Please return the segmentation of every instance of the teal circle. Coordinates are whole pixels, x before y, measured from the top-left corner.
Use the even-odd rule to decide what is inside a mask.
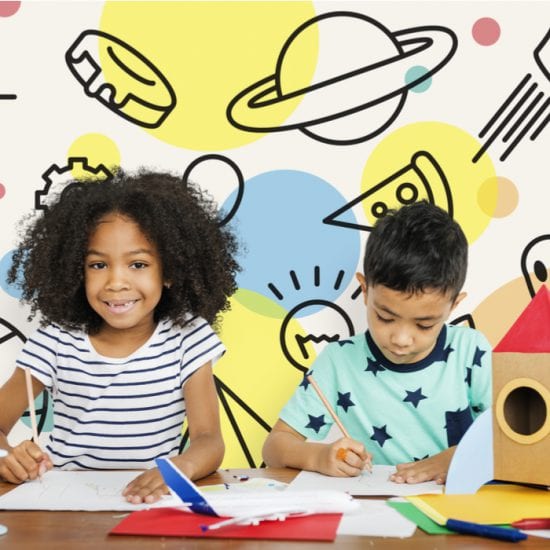
[[[407,71],[405,75],[405,82],[408,86],[412,83],[420,79],[429,72],[427,68],[422,66],[414,66]],[[410,87],[411,92],[420,93],[427,91],[430,88],[432,81],[431,77],[427,77],[416,85]]]

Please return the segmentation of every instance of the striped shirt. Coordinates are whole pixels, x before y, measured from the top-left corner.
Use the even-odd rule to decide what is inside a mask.
[[[191,323],[182,328],[167,320],[160,321],[148,341],[128,357],[120,358],[105,357],[95,351],[86,333],[66,331],[55,325],[38,329],[26,342],[17,359],[17,366],[21,368],[29,367],[34,377],[44,384],[51,394],[53,402],[53,427],[46,446],[55,467],[66,469],[145,469],[155,466],[154,460],[158,457],[177,455],[182,433],[182,425],[186,412],[182,388],[191,375],[205,363],[217,360],[226,349],[208,323],[197,316]]]

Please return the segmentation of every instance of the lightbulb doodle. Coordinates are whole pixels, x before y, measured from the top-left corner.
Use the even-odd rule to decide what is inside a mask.
[[[106,181],[112,178],[113,174],[102,164],[95,166],[91,166],[86,157],[69,157],[67,160],[67,165],[61,167],[56,164],[50,165],[46,171],[42,174],[42,178],[45,183],[43,188],[35,191],[35,196],[34,205],[36,210],[44,210],[48,208],[49,204],[64,192],[71,184],[67,182],[75,177],[70,177],[70,173],[77,170],[91,180]]]
[[[282,351],[291,365],[304,373],[308,371],[315,356],[310,349],[312,344],[319,344],[323,345],[332,342],[345,340],[355,334],[353,323],[346,311],[338,305],[324,300],[307,300],[294,307],[287,315],[281,324],[280,335],[280,343]],[[325,312],[331,312],[330,321],[324,325],[332,327],[329,335],[325,332],[315,334],[309,333],[303,336],[289,329],[289,322],[296,317],[304,318],[308,312],[315,313],[320,307]]]
[[[66,63],[71,72],[81,85],[88,96],[96,99],[114,113],[131,122],[146,128],[158,128],[173,110],[177,103],[176,95],[170,83],[160,70],[143,54],[117,37],[98,30],[84,30],[65,53]]]
[[[443,170],[434,157],[427,151],[418,151],[413,154],[409,164],[401,168],[373,187],[362,193],[342,207],[331,213],[323,219],[323,223],[338,226],[367,231],[372,230],[372,225],[347,221],[341,217],[359,204],[371,215],[371,219],[377,220],[385,216],[390,208],[414,203],[422,199],[426,199],[431,203],[439,206],[447,211],[452,218],[453,214],[453,202],[451,192],[447,178]]]
[[[532,239],[526,246],[522,252],[520,261],[521,267],[521,271],[525,280],[531,298],[534,298],[541,286],[547,283],[550,278],[550,234],[545,234]]]
[[[550,121],[550,98],[547,91],[536,90],[541,86],[534,78],[533,74],[527,73],[514,88],[478,134],[480,138],[485,138],[483,145],[476,153],[472,159],[472,163],[476,163],[495,141],[500,137],[506,149],[499,155],[499,161],[505,161],[525,137],[529,135],[530,142],[536,140]],[[550,28],[543,38],[535,48],[533,54],[536,65],[546,80],[542,82],[548,90],[550,86]]]
[[[191,182],[200,185],[201,189],[208,191],[209,189],[219,192],[221,186],[225,184],[237,192],[232,192],[233,203],[226,201],[224,204],[224,210],[220,210],[221,219],[219,225],[224,226],[231,220],[237,211],[241,203],[244,192],[244,176],[238,165],[232,160],[224,155],[216,154],[207,154],[199,157],[190,163],[184,172],[182,179],[184,184]]]
[[[12,366],[6,367],[6,363],[9,363],[8,358],[18,352],[21,346],[26,342],[26,338],[22,332],[4,318],[0,317],[0,347],[4,361],[4,365],[0,374],[0,384],[4,384],[13,370]],[[48,392],[44,389],[35,400],[35,409],[37,421],[37,427],[39,435],[45,428],[51,429],[51,423],[52,409]],[[30,413],[27,409],[23,414],[21,420],[26,426],[30,428]],[[14,347],[18,349],[7,349]]]
[[[333,11],[310,19],[295,29],[281,48],[274,73],[250,85],[236,95],[228,104],[226,113],[229,122],[237,128],[250,132],[277,132],[298,129],[312,139],[335,145],[348,145],[363,142],[373,138],[389,127],[403,110],[408,90],[418,88],[448,63],[455,54],[458,42],[455,34],[451,29],[441,26],[419,26],[392,32],[376,19],[360,13],[348,11]],[[287,78],[287,68],[295,65],[301,51],[318,40],[321,56],[318,60],[313,82]],[[274,124],[278,113],[298,98],[302,101],[284,123]]]

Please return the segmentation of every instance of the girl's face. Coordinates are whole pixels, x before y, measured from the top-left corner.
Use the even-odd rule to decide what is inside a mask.
[[[361,285],[367,310],[367,319],[369,331],[373,339],[384,356],[395,364],[409,364],[417,362],[427,357],[434,347],[440,332],[451,312],[466,295],[462,292],[453,302],[449,293],[443,294],[438,291],[427,291],[416,294],[410,294],[393,290],[382,285],[368,286],[362,274],[358,273],[357,277]]]
[[[155,327],[154,311],[161,297],[163,286],[162,264],[156,246],[147,239],[137,224],[130,219],[118,213],[112,213],[103,217],[90,235],[85,263],[85,291],[88,302],[93,309],[104,321],[101,331],[112,329],[129,333],[152,333]]]

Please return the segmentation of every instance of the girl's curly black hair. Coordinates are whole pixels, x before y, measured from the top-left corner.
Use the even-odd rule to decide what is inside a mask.
[[[185,326],[187,314],[200,315],[215,326],[219,313],[229,308],[228,299],[236,289],[235,277],[240,268],[235,259],[238,247],[235,236],[226,226],[221,227],[217,207],[210,197],[190,183],[183,183],[181,178],[170,173],[142,168],[132,173],[119,169],[111,179],[100,183],[96,180],[71,181],[52,205],[41,215],[34,216],[29,224],[22,220],[21,241],[13,256],[7,279],[22,288],[22,301],[31,306],[30,321],[39,311],[41,324],[55,323],[67,329],[81,329],[93,334],[99,329],[102,320],[87,302],[84,286],[84,265],[89,237],[100,219],[109,213],[117,212],[135,221],[149,240],[157,246],[162,263],[164,279],[171,282],[170,289],[165,288],[155,312],[156,319],[169,318],[178,325]]]

